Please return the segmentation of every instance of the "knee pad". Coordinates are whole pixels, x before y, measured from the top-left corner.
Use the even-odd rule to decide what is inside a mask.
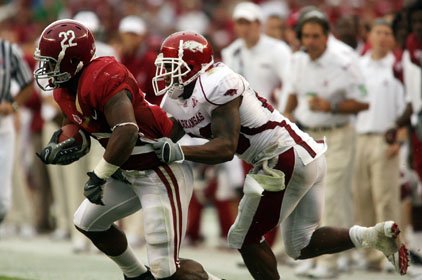
[[[173,224],[173,218],[170,212],[166,209],[162,207],[159,206],[155,207],[151,207],[143,209],[144,213],[144,224],[145,238],[146,242],[150,245],[161,245],[165,246],[171,241],[171,237],[168,233],[168,228],[172,228]]]
[[[73,223],[75,227],[82,230],[87,231],[89,230],[89,226],[84,223],[83,220],[85,219],[83,219],[85,211],[84,212],[85,208],[84,209],[83,204],[81,204],[74,214],[73,219]]]
[[[293,244],[287,244],[286,242],[284,243],[285,247],[285,251],[288,256],[296,260],[300,255],[301,251],[305,246],[301,248],[299,248]]]
[[[283,240],[285,248],[286,254],[292,258],[294,259],[298,259],[300,257],[302,249],[303,249],[308,246],[313,233],[315,229],[314,226],[313,226],[306,230],[297,231],[297,229],[294,233],[292,230],[290,234],[284,234],[284,239]]]
[[[108,213],[91,206],[87,201],[84,201],[79,207],[76,211],[73,218],[73,222],[76,227],[85,231],[104,231],[110,228],[110,227],[114,222],[114,217]]]

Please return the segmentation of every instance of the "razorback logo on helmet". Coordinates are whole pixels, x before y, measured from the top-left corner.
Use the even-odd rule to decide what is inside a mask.
[[[205,46],[202,44],[201,44],[198,42],[190,40],[183,43],[183,49],[188,49],[193,52],[197,52],[198,51],[202,53]]]

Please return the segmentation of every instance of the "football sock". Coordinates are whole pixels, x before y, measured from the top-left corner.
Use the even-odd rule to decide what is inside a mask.
[[[357,248],[359,248],[363,247],[363,243],[362,245],[363,239],[362,241],[364,232],[367,230],[367,229],[368,228],[356,225],[352,227],[351,227],[349,231],[349,235],[352,242],[355,246]]]
[[[136,277],[148,271],[145,265],[140,262],[134,254],[131,248],[130,249],[129,245],[125,252],[118,256],[109,256],[120,268],[125,275],[129,277]]]

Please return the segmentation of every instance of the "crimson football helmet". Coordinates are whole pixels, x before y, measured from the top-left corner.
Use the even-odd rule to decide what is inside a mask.
[[[171,98],[176,99],[183,93],[184,86],[189,84],[196,79],[199,75],[203,73],[214,63],[213,58],[213,49],[209,42],[201,35],[194,32],[183,31],[174,33],[165,39],[161,46],[160,53],[155,60],[156,70],[155,76],[153,79],[153,85],[155,94],[160,95],[167,93]],[[162,86],[164,80],[165,84],[164,89]]]
[[[44,90],[51,90],[58,87],[72,78],[86,65],[89,63],[94,56],[96,50],[94,37],[87,27],[79,22],[68,19],[64,19],[53,22],[45,28],[41,35],[37,49],[35,50],[34,57],[39,63],[39,68],[35,70],[34,75],[39,87]]]

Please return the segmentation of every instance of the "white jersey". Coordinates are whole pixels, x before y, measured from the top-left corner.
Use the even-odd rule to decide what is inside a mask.
[[[199,76],[196,82],[192,95],[187,100],[175,100],[165,96],[162,105],[163,109],[175,118],[190,136],[212,139],[211,127],[212,113],[214,109],[231,101],[239,96],[243,97],[240,109],[240,123],[241,127],[236,154],[243,160],[252,164],[271,158],[294,146],[305,165],[311,162],[326,151],[325,143],[318,143],[283,116],[262,98],[250,87],[248,82],[240,75],[234,72],[223,63],[216,63],[214,67]]]

